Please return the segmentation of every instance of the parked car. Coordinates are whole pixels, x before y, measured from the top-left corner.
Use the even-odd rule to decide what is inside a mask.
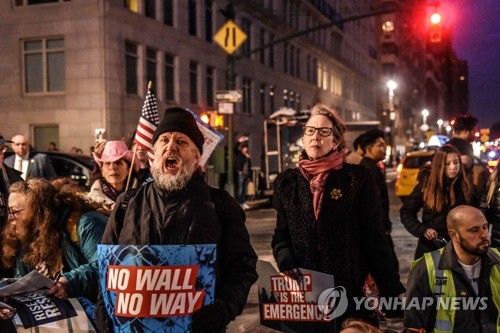
[[[417,176],[421,167],[428,163],[430,165],[435,151],[422,150],[424,151],[418,151],[407,153],[400,164],[397,167],[397,178],[395,184],[395,192],[397,196],[401,198],[402,202],[408,196],[409,196],[418,182]],[[483,190],[489,177],[490,172],[485,163],[478,158],[474,156],[473,179],[474,185],[476,185],[481,192]]]
[[[39,153],[46,154],[50,159],[58,177],[67,177],[73,179],[78,182],[79,185],[88,190],[91,186],[90,181],[94,163],[93,158],[87,155],[66,153],[54,151],[43,151]],[[14,152],[10,150],[5,153],[5,158],[15,153]]]

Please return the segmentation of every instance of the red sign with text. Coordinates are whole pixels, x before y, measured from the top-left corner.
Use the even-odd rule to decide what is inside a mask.
[[[190,315],[201,308],[205,294],[205,290],[194,290],[199,266],[108,266],[108,278],[106,282],[106,290],[116,292],[116,303],[115,312],[116,316],[131,317],[162,317]]]

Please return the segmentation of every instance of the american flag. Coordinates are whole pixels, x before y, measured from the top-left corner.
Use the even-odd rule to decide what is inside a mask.
[[[152,147],[153,149],[152,141],[153,135],[159,123],[159,117],[157,108],[157,104],[155,95],[151,88],[148,88],[143,106],[141,115],[136,132],[135,139],[134,141],[139,147],[148,152],[150,162],[154,161],[153,160]]]

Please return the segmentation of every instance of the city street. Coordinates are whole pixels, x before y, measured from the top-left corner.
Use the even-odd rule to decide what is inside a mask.
[[[400,221],[399,212],[401,205],[401,200],[394,195],[394,188],[395,172],[392,168],[387,170],[387,183],[389,192],[391,207],[391,219],[393,226],[392,237],[394,241],[397,255],[399,260],[400,266],[401,281],[405,286],[407,281],[409,270],[409,266],[412,261],[415,248],[417,243],[417,239],[408,233]],[[267,208],[247,211],[247,225],[253,246],[259,257],[259,259],[274,262],[270,245],[275,222],[276,213],[273,209]],[[245,310],[238,318],[229,325],[228,332],[234,333],[241,332],[276,332],[275,330],[261,326],[259,322],[259,313],[257,291],[256,285],[254,285],[251,290]],[[380,326],[383,330],[384,325]]]

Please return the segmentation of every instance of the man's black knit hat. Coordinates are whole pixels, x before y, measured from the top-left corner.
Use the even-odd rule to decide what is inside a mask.
[[[153,146],[160,135],[166,132],[179,132],[187,135],[195,144],[202,155],[203,149],[204,138],[192,114],[188,111],[179,107],[174,107],[166,109],[163,119],[160,122],[153,136]]]

